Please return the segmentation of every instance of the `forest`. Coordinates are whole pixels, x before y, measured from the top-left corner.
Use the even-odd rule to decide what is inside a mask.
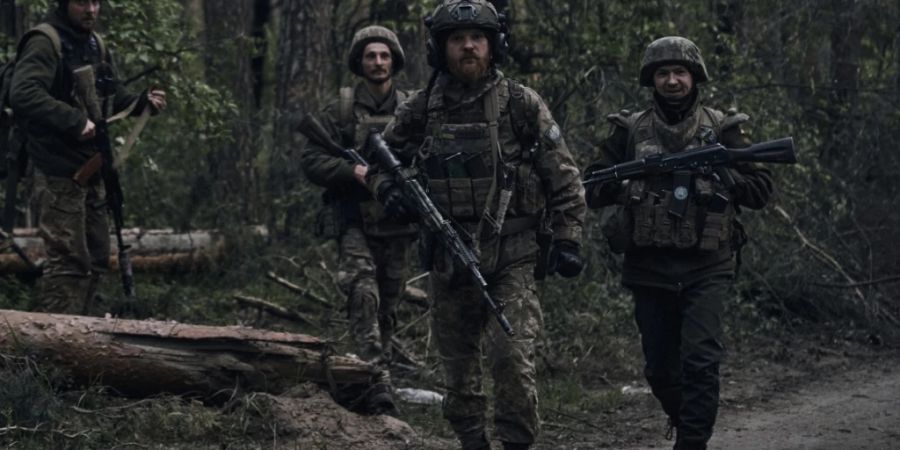
[[[491,2],[508,17],[510,54],[502,72],[532,88],[545,99],[581,169],[598,157],[598,145],[611,132],[607,114],[647,109],[652,92],[638,84],[641,55],[652,40],[673,34],[690,38],[701,48],[711,79],[699,87],[703,103],[722,110],[734,108],[751,116],[745,128],[755,142],[792,136],[799,163],[774,167],[776,194],[764,209],[739,215],[750,237],[740,256],[739,276],[726,306],[726,341],[735,372],[774,363],[807,371],[791,382],[812,381],[821,359],[839,355],[844,367],[896,354],[900,322],[900,94],[900,4],[894,0],[651,0],[634,2],[499,0]],[[296,128],[300,118],[336,101],[339,88],[357,83],[346,64],[346,53],[356,30],[377,23],[397,32],[406,54],[406,67],[395,80],[404,89],[423,89],[433,71],[426,63],[424,18],[435,8],[435,0],[103,0],[99,27],[130,90],[161,86],[168,92],[168,110],[150,120],[121,169],[126,227],[179,234],[213,230],[223,243],[214,256],[194,265],[135,270],[137,304],[127,304],[129,317],[206,325],[240,325],[319,336],[342,354],[349,347],[343,296],[335,286],[336,244],[312,236],[322,189],[305,179],[299,156],[307,142]],[[623,387],[642,383],[640,345],[629,291],[620,285],[621,257],[611,252],[600,230],[598,213],[588,212],[583,246],[586,268],[574,281],[551,278],[539,285],[545,328],[537,354],[544,434],[538,448],[629,448],[660,436],[664,417],[647,418],[653,399],[626,395]],[[74,386],[64,373],[27,355],[1,354],[0,363],[0,443],[21,448],[361,448],[365,434],[343,442],[326,433],[273,425],[284,403],[277,397],[237,391],[225,403],[163,395],[140,400],[121,398],[99,383]],[[401,304],[398,338],[411,362],[397,384],[441,392],[442,373],[429,330],[427,300]],[[0,64],[14,58],[18,37],[41,20],[56,2],[45,0],[0,0]],[[453,448],[452,433],[435,406],[410,405],[400,415],[417,437],[393,448]],[[30,311],[38,300],[33,278],[0,273],[0,309]],[[122,310],[124,300],[116,271],[105,275],[93,316]],[[280,318],[234,300],[243,294],[297,312],[304,320]],[[26,179],[19,188],[17,227],[34,226]],[[113,140],[121,145],[131,130],[132,121],[112,125]],[[296,283],[298,291],[272,281],[274,275]],[[409,279],[419,275],[419,268],[410,266]],[[308,391],[298,397],[318,399]]]

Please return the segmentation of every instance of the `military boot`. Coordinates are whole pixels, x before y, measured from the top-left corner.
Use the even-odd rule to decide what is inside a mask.
[[[678,438],[676,440],[673,450],[706,450],[708,445],[704,442],[693,442]]]
[[[490,443],[485,432],[484,419],[479,417],[470,417],[465,419],[456,421],[451,421],[451,425],[459,440],[462,450],[490,450]]]
[[[515,443],[503,442],[503,449],[506,450],[528,450],[531,446],[531,444],[521,443]]]

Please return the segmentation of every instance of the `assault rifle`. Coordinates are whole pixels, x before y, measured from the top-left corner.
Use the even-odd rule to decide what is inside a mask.
[[[333,154],[340,157],[346,158],[355,163],[366,167],[369,165],[356,150],[351,148],[344,148],[334,141],[325,129],[323,125],[311,114],[306,114],[297,126],[296,129],[315,144],[325,148]]]
[[[504,332],[509,336],[515,336],[514,331],[502,311],[502,307],[489,295],[487,283],[478,267],[478,260],[472,251],[462,240],[450,221],[445,219],[426,193],[417,179],[406,171],[384,140],[380,133],[372,133],[369,138],[369,144],[377,159],[402,185],[407,199],[414,204],[419,217],[428,229],[434,233],[446,249],[465,266],[474,283],[479,290],[484,301],[499,323]]]
[[[584,178],[584,185],[645,177],[678,171],[698,171],[739,162],[748,162],[792,164],[797,162],[792,138],[788,137],[775,140],[758,143],[745,148],[729,149],[720,144],[709,145],[685,152],[653,155],[642,159],[619,164],[587,173]]]
[[[112,81],[111,76],[104,75],[97,79],[92,66],[87,65],[73,71],[76,96],[82,103],[90,120],[95,123],[95,135],[92,141],[100,157],[89,160],[73,175],[73,180],[83,186],[87,184],[99,168],[106,192],[106,202],[113,219],[118,249],[118,261],[124,293],[129,300],[134,299],[135,295],[134,279],[129,254],[130,246],[125,245],[122,235],[124,224],[124,213],[123,208],[124,198],[118,172],[114,166],[114,160],[109,138],[106,117],[103,113],[97,90],[105,90]],[[96,167],[96,162],[99,158],[100,168]]]

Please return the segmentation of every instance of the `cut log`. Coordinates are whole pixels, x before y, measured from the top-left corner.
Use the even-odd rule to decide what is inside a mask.
[[[127,395],[144,396],[162,393],[193,394],[208,397],[237,388],[278,394],[300,383],[313,382],[329,386],[332,390],[343,387],[364,388],[371,384],[379,373],[375,367],[359,359],[332,355],[329,344],[313,336],[263,330],[237,326],[207,326],[158,321],[144,321],[0,310],[0,352],[35,355],[68,371],[78,383],[99,383]]]
[[[133,270],[140,272],[190,272],[204,269],[209,266],[210,262],[221,256],[225,243],[224,236],[216,230],[201,230],[182,233],[177,233],[170,229],[147,230],[136,228],[122,230],[125,244],[130,246],[130,253]],[[37,262],[43,259],[45,253],[43,240],[39,236],[37,230],[32,228],[14,229],[14,240],[24,251],[31,261]],[[0,274],[15,274],[27,272],[29,268],[25,262],[14,253],[9,252],[0,254]],[[118,271],[116,238],[111,236],[110,269]],[[252,227],[251,232],[256,235],[266,236],[265,227]]]

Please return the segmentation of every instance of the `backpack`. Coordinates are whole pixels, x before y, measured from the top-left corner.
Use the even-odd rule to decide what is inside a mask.
[[[0,67],[0,179],[6,178],[11,168],[16,167],[20,174],[26,163],[26,155],[22,150],[24,146],[24,137],[17,126],[10,102],[10,92],[17,56]],[[16,55],[20,54],[25,44],[29,38],[38,33],[45,35],[50,39],[60,61],[63,61],[63,48],[60,36],[57,30],[48,23],[41,23],[26,32],[18,42]],[[61,63],[58,70],[62,70]]]

